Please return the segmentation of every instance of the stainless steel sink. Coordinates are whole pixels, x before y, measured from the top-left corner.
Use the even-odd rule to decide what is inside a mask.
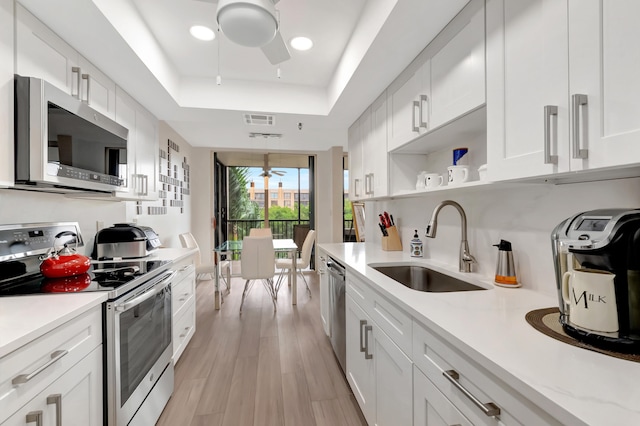
[[[371,265],[372,268],[397,281],[407,287],[416,290],[424,292],[453,292],[479,290],[486,290],[486,289],[455,278],[435,271],[425,267],[413,265],[375,266]]]

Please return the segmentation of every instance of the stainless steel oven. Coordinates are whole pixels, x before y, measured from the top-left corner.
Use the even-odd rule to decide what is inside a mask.
[[[122,296],[105,304],[106,340],[107,424],[111,426],[128,425],[154,425],[173,391],[172,332],[171,282],[176,273],[169,270],[164,272]]]

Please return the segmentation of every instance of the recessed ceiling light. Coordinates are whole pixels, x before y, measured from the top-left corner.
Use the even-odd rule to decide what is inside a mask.
[[[290,42],[291,47],[294,49],[301,51],[305,51],[311,49],[313,46],[313,41],[306,37],[294,37]]]
[[[215,39],[215,33],[209,27],[199,25],[195,25],[190,28],[191,35],[197,39],[205,41],[209,41]]]

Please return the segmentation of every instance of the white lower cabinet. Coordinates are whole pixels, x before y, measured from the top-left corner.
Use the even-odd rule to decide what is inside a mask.
[[[3,423],[2,426],[22,426],[32,424],[39,426],[43,425],[68,426],[97,426],[103,424],[102,378],[103,374],[102,365],[102,345],[100,345],[71,369],[64,374]]]
[[[101,306],[97,306],[16,350],[0,358],[0,425],[5,426],[32,424],[38,425],[95,426],[103,425],[103,378],[102,313]]]
[[[346,303],[347,375],[347,379],[362,410],[365,418],[370,425],[409,425],[412,421],[412,362],[402,351],[355,301],[347,292]]]
[[[172,316],[173,314],[172,329],[173,359],[175,365],[179,359],[195,332],[196,326],[196,290],[195,288],[196,282],[194,258],[191,256],[174,264],[174,269],[177,273],[172,283]]]
[[[452,425],[471,426],[472,424],[436,387],[418,368],[414,366],[413,389],[413,412],[414,416],[413,421],[413,426],[448,426]]]

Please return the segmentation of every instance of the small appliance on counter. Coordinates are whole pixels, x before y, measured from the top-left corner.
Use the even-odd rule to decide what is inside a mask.
[[[499,244],[493,245],[499,249],[494,282],[498,286],[514,288],[522,286],[517,279],[511,243],[505,240],[501,240]]]
[[[579,213],[560,223],[552,232],[552,246],[560,308],[560,321],[565,332],[570,336],[596,347],[619,352],[640,354],[640,209],[604,209]]]
[[[155,231],[150,227],[142,226],[126,223],[118,223],[111,227],[100,230],[96,235],[92,257],[98,260],[139,258],[148,256],[161,245],[160,239]]]

